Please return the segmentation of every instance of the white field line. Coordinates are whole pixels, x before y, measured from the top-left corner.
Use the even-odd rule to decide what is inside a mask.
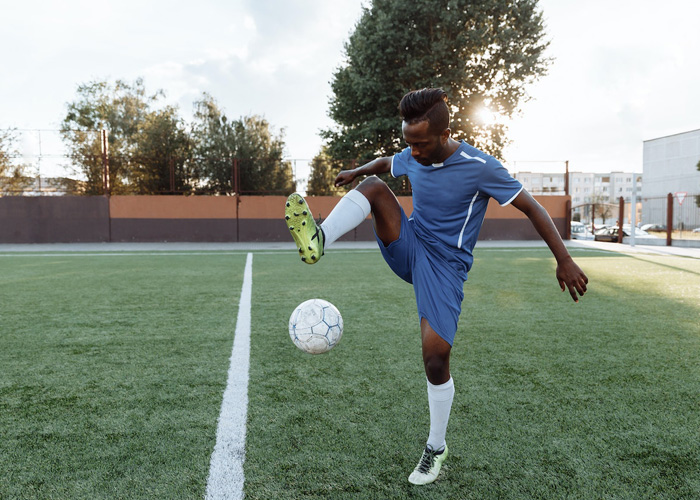
[[[136,256],[224,256],[250,254],[250,251],[230,251],[190,252],[164,251],[158,252],[124,252],[120,253],[104,252],[93,252],[63,253],[59,252],[53,253],[27,253],[13,252],[3,253],[0,249],[0,258],[7,257],[79,257],[102,256],[113,257]],[[293,250],[257,250],[254,252],[261,255],[274,254],[288,254],[296,255],[297,252]],[[378,253],[378,247],[376,250],[368,249],[360,249],[334,250],[333,254],[340,253],[344,254],[351,253]]]
[[[227,386],[224,392],[217,430],[216,444],[211,457],[209,477],[207,482],[206,499],[242,499],[243,497],[246,426],[247,417],[251,318],[252,274],[253,253],[248,253],[247,257],[235,331],[235,335],[228,374]]]

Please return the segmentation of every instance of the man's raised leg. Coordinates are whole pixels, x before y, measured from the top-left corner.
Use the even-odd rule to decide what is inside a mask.
[[[285,218],[287,225],[297,245],[302,261],[311,264],[317,262],[324,253],[324,249],[343,235],[361,224],[371,211],[376,232],[382,242],[387,245],[398,238],[400,234],[401,210],[397,199],[389,187],[377,177],[372,176],[367,178],[354,189],[348,192],[333,209],[326,220],[320,225],[314,221],[312,213],[303,197],[297,193],[290,195],[286,203]]]

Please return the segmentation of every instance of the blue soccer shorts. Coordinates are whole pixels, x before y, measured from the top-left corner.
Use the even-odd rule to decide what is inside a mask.
[[[377,236],[377,241],[384,258],[394,273],[405,281],[413,284],[419,317],[419,321],[425,318],[436,333],[451,345],[453,344],[464,295],[464,280],[452,267],[415,233],[413,223],[407,219],[405,212],[401,208],[401,226],[399,238],[386,246]]]

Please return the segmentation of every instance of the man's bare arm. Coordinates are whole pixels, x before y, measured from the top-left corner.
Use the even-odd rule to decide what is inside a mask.
[[[564,244],[550,216],[546,211],[527,191],[523,190],[513,201],[512,205],[517,208],[529,218],[535,228],[551,250],[557,262],[556,276],[563,291],[568,290],[573,300],[578,303],[578,295],[583,296],[587,289],[588,278],[578,265],[574,262]]]
[[[359,176],[366,175],[375,175],[385,173],[390,171],[392,158],[390,157],[380,157],[360,167],[354,169],[341,171],[335,179],[335,186],[342,186],[350,183]]]

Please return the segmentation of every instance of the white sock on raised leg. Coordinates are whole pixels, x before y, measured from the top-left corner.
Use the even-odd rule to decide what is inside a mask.
[[[361,224],[371,212],[371,207],[369,202],[365,196],[354,188],[341,199],[321,225],[324,235],[324,247],[327,247],[343,235]]]

